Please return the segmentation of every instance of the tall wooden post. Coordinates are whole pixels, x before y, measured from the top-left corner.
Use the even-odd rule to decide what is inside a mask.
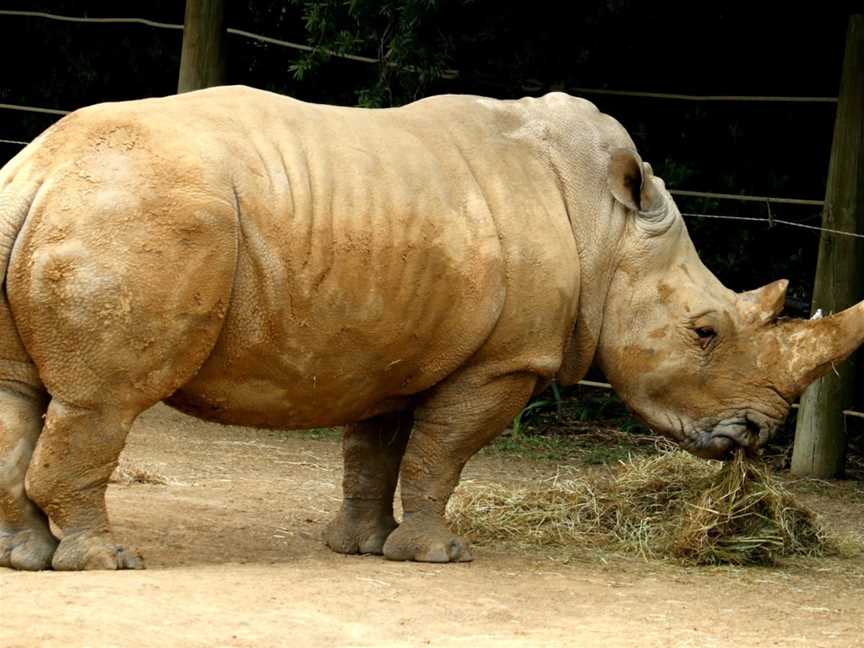
[[[224,0],[186,0],[186,6],[178,88],[179,93],[222,84],[225,76],[224,17]]]
[[[839,98],[836,116],[822,224],[825,228],[864,233],[864,15],[855,15],[849,19]],[[826,478],[842,476],[845,462],[846,438],[843,410],[849,408],[854,396],[855,362],[847,361],[810,386],[801,397],[791,469],[796,475]],[[821,308],[826,314],[844,309],[861,299],[864,286],[864,242],[860,239],[822,232],[813,295],[813,309]]]

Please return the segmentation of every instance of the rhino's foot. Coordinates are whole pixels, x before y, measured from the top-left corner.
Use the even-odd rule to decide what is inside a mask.
[[[10,567],[14,569],[29,571],[38,571],[50,568],[52,559],[58,543],[48,530],[29,529],[12,532],[0,532],[0,567]]]
[[[59,571],[102,570],[135,569],[144,569],[145,565],[140,556],[113,543],[111,537],[105,534],[96,535],[84,533],[76,533],[63,538],[56,550],[52,562],[53,569]]]
[[[390,534],[397,526],[391,512],[382,510],[380,502],[363,502],[354,500],[345,502],[337,515],[327,526],[323,535],[325,544],[335,552],[346,554],[382,554],[385,542]]]
[[[383,547],[383,553],[386,559],[399,561],[412,560],[422,562],[467,562],[473,560],[468,542],[450,531],[441,516],[432,514],[416,513],[409,516],[391,533]]]

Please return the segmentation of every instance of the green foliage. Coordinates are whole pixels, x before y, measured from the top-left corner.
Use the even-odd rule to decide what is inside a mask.
[[[520,424],[497,439],[488,450],[493,453],[503,453],[537,460],[574,462],[589,465],[612,465],[634,456],[656,453],[663,442],[630,417],[619,398],[610,392],[580,387],[577,395],[563,395],[559,404],[561,409],[557,412],[553,401],[544,399],[542,394],[519,415]]]
[[[301,7],[308,43],[313,49],[289,66],[294,78],[301,81],[307,78],[335,55],[358,55],[377,59],[375,76],[371,83],[357,91],[357,104],[367,107],[395,106],[422,97],[433,82],[444,77],[452,45],[439,28],[439,0],[390,0],[382,3],[368,0],[291,0],[290,4]]]
[[[571,388],[566,394],[562,394],[558,386],[553,382],[548,389],[533,399],[520,414],[520,429],[524,428],[527,421],[536,419],[556,425],[569,425],[598,422],[615,427],[625,432],[644,434],[648,432],[644,425],[634,419],[621,399],[612,390],[589,388]]]
[[[342,428],[312,428],[304,431],[304,437],[319,440],[327,440],[341,437],[342,432]]]
[[[547,389],[542,393],[540,398],[533,400],[520,411],[514,419],[512,425],[512,432],[513,436],[517,437],[521,434],[523,426],[523,421],[530,417],[531,413],[543,409],[547,409],[554,405],[560,411],[562,401],[560,391],[554,380]]]
[[[558,435],[525,435],[515,436],[511,433],[498,438],[490,448],[491,453],[499,452],[511,455],[524,456],[539,460],[556,461],[569,459],[582,450],[567,437]]]

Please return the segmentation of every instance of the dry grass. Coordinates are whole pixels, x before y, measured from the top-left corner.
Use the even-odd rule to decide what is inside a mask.
[[[819,555],[824,554],[829,541],[814,512],[796,502],[794,498],[763,464],[745,460],[740,453],[736,459],[724,465],[695,502],[687,502],[682,523],[674,538],[672,550],[676,556],[698,563],[764,564],[773,562],[777,556],[794,555]]]
[[[466,483],[453,499],[447,513],[456,530],[474,540],[514,540],[523,544],[572,548],[598,548],[641,555],[646,558],[672,558],[691,564],[770,564],[779,557],[793,555],[822,555],[835,549],[813,512],[799,504],[766,467],[739,457],[725,464],[704,461],[678,451],[622,462],[609,476],[567,479],[560,476],[532,488],[509,488],[501,485]]]

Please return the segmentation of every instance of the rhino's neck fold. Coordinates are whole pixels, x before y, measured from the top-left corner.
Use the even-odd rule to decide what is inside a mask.
[[[557,377],[561,385],[573,384],[583,378],[594,361],[599,342],[608,293],[618,261],[618,250],[625,230],[626,214],[613,197],[608,187],[608,149],[615,146],[633,147],[633,143],[617,122],[612,124],[603,120],[592,105],[590,128],[570,117],[577,116],[584,119],[584,113],[578,111],[564,119],[546,121],[550,135],[539,143],[538,151],[554,173],[559,195],[562,201],[562,213],[566,213],[574,238],[578,259],[578,304]]]
[[[615,205],[612,200],[591,212],[578,208],[578,197],[569,195],[565,188],[564,196],[568,204],[567,211],[576,243],[579,262],[579,289],[577,313],[570,336],[565,347],[562,363],[557,378],[562,385],[574,384],[583,378],[595,360],[601,334],[606,303],[617,261],[618,244],[623,234],[624,218],[615,212]]]

